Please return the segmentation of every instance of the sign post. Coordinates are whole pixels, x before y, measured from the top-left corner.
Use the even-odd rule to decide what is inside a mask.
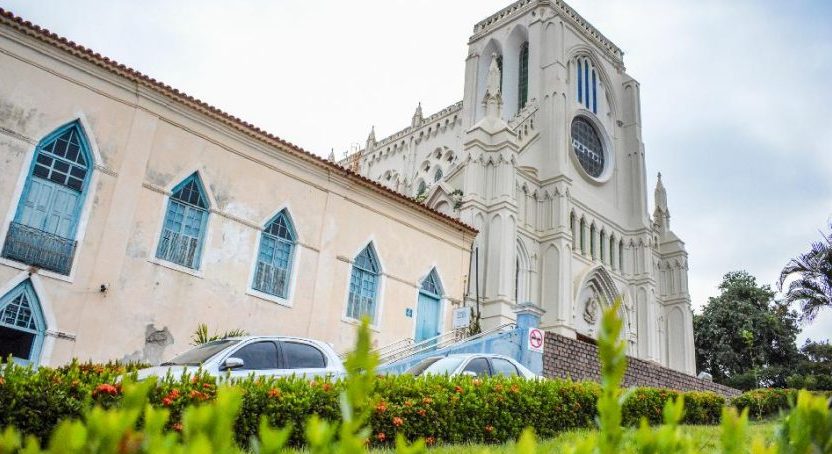
[[[454,310],[453,315],[453,329],[458,329],[467,328],[470,326],[471,312],[471,307],[463,307]]]

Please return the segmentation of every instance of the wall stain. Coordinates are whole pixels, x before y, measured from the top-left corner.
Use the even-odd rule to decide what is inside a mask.
[[[26,131],[30,124],[33,120],[42,118],[43,115],[39,113],[37,109],[29,109],[27,110],[5,100],[0,100],[0,125],[4,125],[19,132],[22,131]]]
[[[145,362],[153,365],[157,365],[162,362],[165,348],[174,343],[174,339],[168,328],[157,329],[154,324],[147,324],[145,331],[145,344],[142,350],[138,350],[122,358],[122,362]]]

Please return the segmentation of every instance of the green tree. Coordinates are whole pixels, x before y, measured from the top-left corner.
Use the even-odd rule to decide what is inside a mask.
[[[787,378],[787,383],[790,388],[805,388],[811,390],[823,390],[832,391],[832,345],[829,341],[823,342],[814,342],[808,339],[800,349],[801,357],[795,370],[797,372]]]
[[[821,234],[823,240],[811,244],[810,250],[789,261],[782,271],[778,285],[782,292],[785,282],[791,281],[784,293],[788,303],[798,303],[801,308],[801,318],[806,321],[812,321],[821,308],[832,308],[832,231],[828,234]]]
[[[768,285],[759,286],[756,278],[745,271],[734,271],[726,274],[718,288],[720,292],[719,296],[710,298],[701,315],[694,315],[694,331],[697,367],[701,371],[709,372],[717,382],[744,389],[750,389],[762,386],[785,386],[787,376],[794,372],[792,368],[799,357],[795,340],[799,330],[797,313],[789,309],[789,302],[775,300],[773,291]]]

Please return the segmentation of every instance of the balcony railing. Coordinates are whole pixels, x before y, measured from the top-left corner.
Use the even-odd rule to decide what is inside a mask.
[[[270,265],[262,262],[258,262],[255,273],[255,277],[253,287],[256,290],[283,298],[286,298],[286,292],[288,280],[288,270]]]
[[[11,222],[1,256],[20,262],[65,275],[69,275],[73,261],[77,242],[69,239],[18,223]]]

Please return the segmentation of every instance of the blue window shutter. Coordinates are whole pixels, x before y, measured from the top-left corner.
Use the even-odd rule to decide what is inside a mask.
[[[288,298],[296,239],[294,227],[286,210],[281,210],[265,227],[260,240],[260,247],[258,253],[258,260],[252,287],[256,290],[283,298]]]
[[[60,127],[42,139],[37,145],[13,222],[3,246],[3,256],[18,261],[68,275],[73,261],[76,246],[75,239],[80,216],[90,179],[93,160],[85,133],[79,122],[75,121]]]
[[[208,207],[206,194],[203,186],[196,172],[176,186],[169,200],[160,240],[157,248],[156,257],[174,263],[198,270],[203,246],[208,217]]]
[[[371,323],[375,323],[376,315],[377,297],[379,274],[379,266],[377,257],[371,243],[361,251],[354,261],[351,273],[349,294],[347,312],[347,316],[354,319],[359,319],[364,316],[369,317]]]

